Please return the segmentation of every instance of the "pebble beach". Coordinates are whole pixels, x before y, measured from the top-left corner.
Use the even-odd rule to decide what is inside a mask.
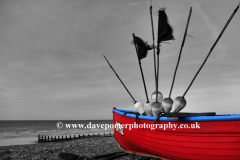
[[[104,154],[123,151],[118,147],[118,146],[114,137],[99,137],[95,138],[89,138],[69,141],[61,142],[54,142],[42,143],[23,145],[1,146],[0,149],[0,160],[53,160],[57,160],[61,159],[59,156],[60,153],[70,153],[78,155],[81,157],[91,158],[91,157]],[[131,154],[126,156],[117,158],[116,160],[136,160],[140,158],[141,158],[141,156],[133,154]],[[151,160],[158,160],[155,158],[151,158]]]

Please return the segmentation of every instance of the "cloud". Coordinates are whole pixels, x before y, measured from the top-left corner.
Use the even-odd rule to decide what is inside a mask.
[[[196,10],[201,17],[204,23],[207,30],[208,30],[208,34],[205,34],[209,37],[206,37],[206,41],[207,40],[213,39],[215,42],[221,32],[221,28],[218,27],[214,22],[213,17],[210,17],[210,13],[209,16],[204,9],[203,10],[199,3],[194,3],[194,10]],[[217,60],[222,61],[225,59],[225,56],[228,49],[228,45],[222,40],[221,42],[217,42],[222,44],[216,44],[215,50],[217,50],[217,55],[216,53]],[[210,38],[209,36],[210,34]]]
[[[99,80],[95,79],[96,80],[92,80],[82,81],[73,85],[57,90],[59,91],[54,92],[47,96],[42,98],[50,99],[67,100],[78,100],[91,99],[91,97],[98,97],[100,96],[102,91],[105,90],[105,92],[108,92],[109,90],[113,91],[115,89],[105,84],[109,84],[109,80],[107,79],[103,80]],[[100,86],[102,87],[99,87]]]
[[[195,12],[199,12],[196,14],[200,15],[207,28],[210,32],[210,38],[216,39],[216,38],[220,32],[220,30],[218,28],[213,22],[202,8],[199,3],[196,3],[195,1],[193,9],[197,11]]]
[[[202,64],[202,62],[196,62],[198,61],[194,62],[192,61],[190,62],[182,62],[182,65],[189,65]]]
[[[134,6],[142,3],[131,3],[126,5],[130,6]]]

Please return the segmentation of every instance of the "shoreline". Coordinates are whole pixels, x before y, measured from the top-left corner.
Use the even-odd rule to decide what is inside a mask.
[[[4,147],[18,145],[24,145],[33,144],[37,144],[38,142],[38,141],[37,137],[33,136],[29,137],[18,137],[8,138],[0,139],[0,147]]]
[[[101,154],[104,152],[109,153],[113,152],[118,151],[120,150],[114,142],[115,141],[114,137],[100,137],[98,138],[92,138],[75,140],[62,142],[58,142],[38,143],[34,144],[18,145],[4,146],[0,146],[0,158],[1,160],[6,159],[31,159],[35,160],[50,159],[55,160],[59,159],[58,154],[63,152],[66,153],[70,153],[75,154],[81,156],[91,157],[96,155]]]
[[[109,134],[111,131],[111,134],[113,134],[113,130],[96,130],[98,131],[93,130],[89,130],[84,132],[77,130],[76,130],[72,132],[66,131],[57,133],[53,133],[37,134],[29,134],[16,136],[10,137],[1,137],[0,140],[0,147],[2,146],[19,145],[33,144],[38,143],[38,137],[39,135],[42,136],[56,137],[61,136],[59,137],[65,136],[63,137],[69,136],[67,137],[71,136],[74,137],[74,135],[77,136],[81,136],[85,135],[85,136],[89,134],[91,135],[96,134],[94,135],[99,134],[103,135],[105,132],[105,134]]]
[[[94,156],[110,153],[122,151],[118,146],[116,142],[115,137],[97,137],[93,138],[89,138],[69,141],[59,142],[38,143],[36,144],[17,145],[5,146],[0,146],[0,160],[7,159],[22,159],[43,160],[41,159],[50,160],[58,160],[59,158],[59,153],[70,153],[90,158]],[[129,160],[138,159],[142,156],[131,154],[130,155],[123,157],[117,158],[117,160]]]

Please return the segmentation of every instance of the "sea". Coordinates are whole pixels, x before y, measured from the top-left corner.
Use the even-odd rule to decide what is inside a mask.
[[[111,132],[112,134],[114,129],[113,126],[113,120],[9,120],[7,121],[0,121],[0,146],[18,145],[39,143],[38,142],[38,135],[55,136],[67,136],[82,135],[98,133],[102,134]]]

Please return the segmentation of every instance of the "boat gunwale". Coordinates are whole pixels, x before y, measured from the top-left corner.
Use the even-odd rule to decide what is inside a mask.
[[[160,121],[175,122],[196,122],[203,121],[201,122],[208,121],[233,121],[240,120],[240,114],[235,114],[237,115],[224,115],[206,116],[188,117],[175,117],[178,119],[175,119],[171,117],[171,119],[168,118],[170,117],[163,117],[159,118]],[[114,107],[113,112],[114,112],[120,115],[122,115],[126,112],[131,112],[138,113],[135,111],[119,109],[115,109]],[[156,117],[144,116],[139,115],[138,118],[140,120],[146,120],[155,121],[156,119]],[[125,114],[126,117],[133,118],[135,119],[136,117],[136,115],[130,114]]]

